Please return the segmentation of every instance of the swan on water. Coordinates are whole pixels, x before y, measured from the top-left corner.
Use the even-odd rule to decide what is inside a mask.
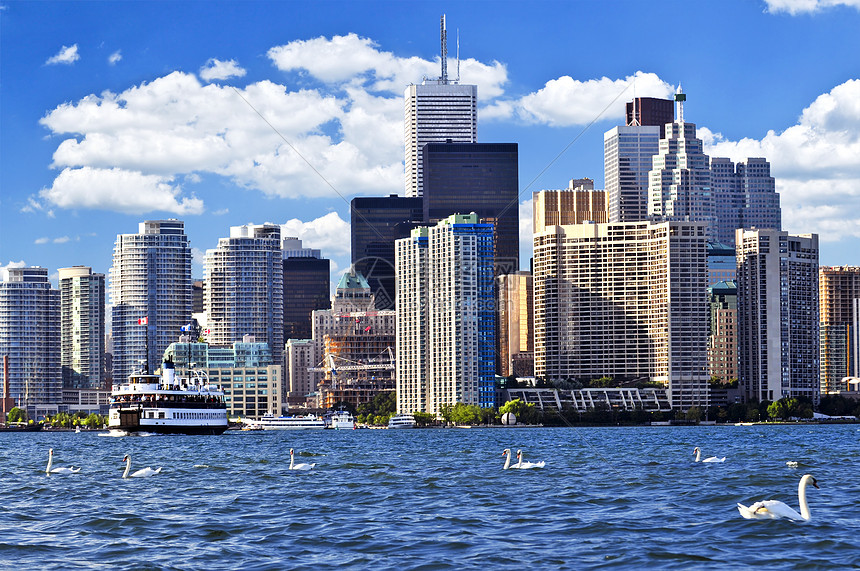
[[[701,457],[701,452],[699,447],[695,447],[694,450],[695,458],[695,462],[704,462],[709,463],[720,462],[724,462],[726,459],[726,457],[719,458],[715,456],[709,457],[702,460]]]
[[[315,467],[315,463],[294,463],[294,451],[291,447],[290,452],[290,463],[289,470],[300,470],[307,471],[311,470]]]
[[[137,477],[149,477],[160,473],[162,468],[160,467],[154,470],[150,466],[136,471],[130,474],[131,463],[131,459],[130,455],[125,455],[122,462],[126,462],[126,467],[124,472],[122,478]]]
[[[81,468],[67,467],[60,467],[52,468],[53,460],[53,449],[49,449],[49,454],[48,463],[46,469],[46,474],[67,474],[76,473],[80,472]]]
[[[535,463],[524,461],[522,451],[518,449],[517,454],[518,463],[514,467],[521,469],[542,468],[545,466],[545,461],[540,461]]]
[[[817,490],[819,487],[816,480],[811,474],[806,474],[801,479],[798,486],[798,496],[800,509],[799,513],[781,501],[771,500],[760,501],[746,507],[739,503],[737,504],[740,514],[746,519],[778,519],[785,518],[797,521],[809,521],[811,517],[806,497],[806,487],[810,482]]]
[[[503,468],[503,470],[506,470],[512,468],[516,468],[519,466],[513,465],[515,466],[511,466],[511,453],[510,449],[504,449],[503,454],[506,458]]]

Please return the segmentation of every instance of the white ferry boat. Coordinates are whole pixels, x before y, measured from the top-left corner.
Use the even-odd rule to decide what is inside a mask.
[[[355,419],[352,414],[345,410],[341,410],[332,414],[329,418],[329,428],[344,430],[342,429],[355,429],[356,427]]]
[[[162,376],[144,373],[130,375],[127,384],[113,385],[108,422],[110,431],[185,434],[221,434],[228,428],[228,420],[223,391],[216,385],[210,385],[204,371],[194,371],[191,379],[176,379],[173,361],[164,361]]]
[[[309,429],[324,429],[326,426],[325,421],[321,418],[312,414],[301,416],[275,416],[270,413],[263,416],[258,420],[254,421],[246,421],[258,426],[265,430],[286,430]]]
[[[389,419],[388,428],[395,429],[413,428],[417,425],[414,417],[410,414],[399,413],[394,415]]]

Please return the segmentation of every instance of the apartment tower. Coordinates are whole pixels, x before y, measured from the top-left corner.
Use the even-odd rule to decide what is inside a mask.
[[[748,401],[775,401],[785,397],[805,396],[817,402],[820,388],[819,305],[819,250],[817,234],[793,235],[776,230],[739,230],[736,234],[738,317],[739,387]]]
[[[845,389],[841,382],[844,377],[860,377],[860,367],[857,362],[858,346],[857,325],[855,307],[860,301],[860,266],[846,266],[834,267],[822,266],[819,271],[820,334],[821,392],[825,394]]]
[[[141,222],[137,234],[119,234],[116,239],[110,276],[111,313],[113,348],[113,382],[124,382],[130,374],[145,369],[152,373],[160,367],[163,353],[188,323],[192,314],[191,250],[188,238],[184,232],[184,222],[172,219]]]
[[[93,273],[90,267],[76,266],[59,269],[61,336],[61,361],[63,380],[63,388],[86,389],[95,388],[104,388],[102,364],[105,351],[105,274]]]

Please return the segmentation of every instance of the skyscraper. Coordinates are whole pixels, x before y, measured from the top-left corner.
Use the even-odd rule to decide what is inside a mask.
[[[207,339],[213,347],[227,347],[240,340],[246,335],[253,335],[256,342],[267,342],[272,351],[273,363],[280,364],[284,349],[283,308],[283,273],[280,228],[278,224],[231,226],[229,238],[220,238],[216,249],[207,250],[204,269],[204,305],[207,316],[207,326],[210,331]]]
[[[403,412],[421,411],[439,415],[444,406],[458,403],[473,404],[486,408],[494,406],[495,326],[493,285],[492,225],[480,222],[478,215],[458,215],[454,214],[427,229],[414,229],[411,237],[397,241],[397,312],[398,334],[397,359],[407,372],[402,380],[398,372],[398,410]],[[425,231],[427,236],[425,256],[423,241]],[[421,373],[426,358],[426,375]]]
[[[749,401],[775,401],[785,397],[805,396],[817,402],[819,394],[819,339],[818,238],[816,234],[794,235],[775,230],[740,230],[736,232],[738,305],[739,388]]]
[[[535,376],[549,380],[591,380],[609,375],[618,381],[645,378],[664,384],[673,407],[686,411],[690,406],[708,406],[707,345],[706,244],[702,223],[671,222],[667,223],[630,222],[621,223],[550,226],[534,236],[534,286]]]
[[[726,383],[738,377],[737,339],[737,284],[733,281],[723,281],[709,286],[710,317],[709,321],[710,329],[708,349],[708,373],[711,378],[717,378]]]
[[[102,369],[102,362],[105,351],[105,278],[104,274],[92,273],[92,268],[81,266],[59,269],[61,332],[61,360],[63,380],[63,388],[104,388]]]
[[[609,222],[632,222],[646,220],[648,215],[648,178],[652,165],[652,157],[658,153],[662,127],[641,125],[617,126],[604,134],[604,167],[605,189],[607,196],[607,208],[609,212]]]
[[[421,197],[400,197],[396,195],[385,197],[356,197],[351,200],[351,241],[352,265],[356,271],[364,276],[373,292],[377,309],[393,309],[395,299],[394,244],[397,239],[408,237],[412,229],[423,222],[423,203]]]
[[[449,79],[447,71],[447,36],[445,15],[441,20],[441,38],[442,50],[441,59],[442,75],[437,79],[433,80],[425,78],[421,85],[409,85],[405,91],[405,193],[407,197],[423,196],[423,165],[422,148],[426,143],[451,141],[472,143],[477,141],[477,85],[459,85],[459,79]]]
[[[511,273],[519,270],[518,144],[514,143],[428,143],[423,147],[424,165],[424,191],[423,198],[424,220],[432,226],[454,214],[474,212],[486,223],[492,223],[494,228],[494,251],[496,275]]]
[[[715,204],[711,186],[711,175],[709,157],[704,154],[702,140],[697,138],[695,124],[684,122],[683,103],[687,97],[679,91],[675,96],[678,106],[677,121],[666,127],[665,137],[660,139],[658,154],[652,158],[652,168],[649,174],[648,199],[648,216],[655,221],[680,221],[705,222],[708,239],[715,240],[717,231]]]
[[[833,267],[823,266],[819,268],[820,334],[821,352],[820,356],[821,382],[821,392],[825,394],[845,389],[840,380],[847,376],[860,377],[860,365],[857,361],[858,345],[857,323],[855,317],[855,307],[860,297],[860,266],[849,266]]]
[[[172,219],[141,222],[137,234],[121,234],[117,236],[110,273],[111,312],[113,344],[113,382],[125,382],[128,376],[146,366],[151,373],[160,366],[163,353],[179,334],[182,327],[188,324],[192,311],[191,251],[189,241],[184,232],[184,222]]]
[[[626,103],[626,126],[655,126],[660,127],[660,137],[662,138],[665,134],[665,125],[674,122],[674,109],[672,100],[647,97],[634,98],[632,101]]]
[[[330,259],[322,258],[320,250],[302,247],[301,240],[293,237],[282,238],[283,274],[284,339],[310,339],[312,335],[312,311],[330,307]]]
[[[32,416],[36,404],[56,403],[61,401],[62,378],[60,360],[60,293],[49,284],[47,269],[38,267],[7,268],[8,277],[0,283],[0,357],[9,356],[9,393],[2,396],[13,398],[19,407],[26,407]]]
[[[711,186],[714,202],[717,228],[715,238],[722,243],[734,246],[735,230],[739,228],[749,229],[754,228],[781,230],[781,216],[780,199],[775,190],[775,180],[770,175],[770,165],[765,158],[749,158],[736,164],[728,159],[715,157],[711,159]]]

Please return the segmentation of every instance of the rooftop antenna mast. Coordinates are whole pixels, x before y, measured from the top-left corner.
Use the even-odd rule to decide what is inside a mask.
[[[457,77],[456,82],[459,83],[460,79],[460,68],[459,47],[459,29],[457,29]]]
[[[633,94],[632,111],[631,126],[641,126],[641,118],[637,114],[637,100],[635,90],[635,77],[634,75],[633,86]],[[641,108],[640,113],[641,115]]]
[[[447,67],[447,41],[446,18],[444,13],[441,18],[441,70],[442,74],[441,77],[441,84],[448,84]]]

